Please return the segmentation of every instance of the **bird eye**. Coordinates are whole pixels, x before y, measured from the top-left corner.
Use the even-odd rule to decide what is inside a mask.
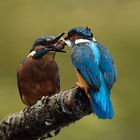
[[[42,45],[45,45],[46,43],[46,41],[44,41],[43,40]]]

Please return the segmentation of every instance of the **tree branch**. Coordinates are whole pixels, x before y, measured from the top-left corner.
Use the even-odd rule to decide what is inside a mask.
[[[43,96],[41,100],[39,100],[36,104],[21,111],[13,114],[7,117],[7,118],[0,122],[0,139],[3,140],[35,140],[39,138],[43,139],[43,135],[44,137],[47,133],[49,137],[52,136],[48,133],[54,130],[56,135],[58,133],[60,128],[67,126],[72,123],[87,115],[91,114],[91,106],[88,98],[84,92],[83,90],[77,88],[73,88],[60,93],[55,95],[51,97],[45,97]]]

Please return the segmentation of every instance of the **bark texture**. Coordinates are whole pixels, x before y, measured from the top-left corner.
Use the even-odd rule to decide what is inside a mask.
[[[39,100],[36,104],[21,111],[13,114],[9,116],[0,122],[0,140],[31,140],[44,139],[47,137],[45,136],[51,137],[50,132],[54,130],[55,132],[55,136],[59,131],[60,129],[74,122],[87,115],[91,114],[91,107],[90,102],[84,91],[80,89],[76,88],[71,88],[73,89],[70,89],[55,95],[51,97],[43,96],[41,100]]]

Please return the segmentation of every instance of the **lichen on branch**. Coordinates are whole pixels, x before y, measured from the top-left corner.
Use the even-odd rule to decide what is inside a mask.
[[[51,136],[50,132],[54,130],[56,135],[59,133],[60,129],[73,123],[83,117],[87,115],[91,114],[91,107],[90,102],[88,98],[83,90],[79,88],[72,88],[70,89],[62,92],[50,97],[46,96],[43,96],[41,100],[40,100],[34,105],[30,107],[28,107],[21,111],[10,115],[0,122],[0,139],[3,140],[37,140],[38,138],[43,139],[47,136],[51,138]]]

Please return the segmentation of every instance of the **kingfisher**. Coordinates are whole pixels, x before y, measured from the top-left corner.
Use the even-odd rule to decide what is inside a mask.
[[[51,96],[60,91],[60,85],[59,70],[57,65],[54,59],[55,57],[56,52],[65,52],[62,47],[55,45],[58,41],[64,34],[65,33],[63,33],[56,36],[52,36],[46,35],[39,38],[35,41],[30,51],[28,56],[23,60],[20,63],[17,72],[17,83],[21,99],[24,104],[28,106],[32,106],[34,104],[40,99],[43,97],[41,96]]]
[[[114,115],[114,113],[110,97],[110,92],[113,85],[116,82],[117,78],[117,72],[116,67],[111,55],[107,49],[102,45],[96,41],[90,28],[86,27],[76,27],[69,30],[67,37],[63,40],[67,45],[72,47],[72,52],[71,57],[72,63],[76,70],[78,79],[77,86],[83,88],[90,100],[92,108],[92,111],[98,118],[103,119],[112,119]]]

